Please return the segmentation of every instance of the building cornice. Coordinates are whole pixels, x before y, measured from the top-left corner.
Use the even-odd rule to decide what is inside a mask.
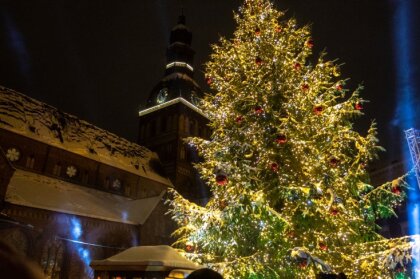
[[[185,105],[194,111],[206,118],[208,118],[206,114],[200,109],[198,108],[194,105],[183,98],[181,97],[177,97],[179,98],[176,98],[166,102],[152,107],[139,111],[139,115],[140,117],[151,113],[162,109],[176,104],[181,103]]]

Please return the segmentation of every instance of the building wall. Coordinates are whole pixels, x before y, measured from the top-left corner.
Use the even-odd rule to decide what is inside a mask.
[[[14,171],[13,167],[9,164],[8,160],[1,147],[0,148],[0,209],[2,209],[6,192],[7,191],[7,187],[12,176]]]
[[[36,261],[50,278],[91,278],[87,267],[90,260],[107,258],[129,247],[139,245],[140,241],[140,226],[126,224],[85,217],[28,207],[15,205],[5,202],[1,212],[16,222],[0,226],[0,239],[12,245],[22,254]],[[135,199],[159,196],[167,186],[150,179],[79,155],[0,128],[0,148],[4,150],[5,155],[0,151],[0,197],[3,202],[14,167],[20,169],[102,191]],[[74,240],[94,244],[99,246],[87,245],[70,241]],[[69,175],[69,167],[76,169],[75,175]],[[16,155],[6,157],[8,151]],[[114,186],[117,179],[119,187]]]
[[[18,159],[10,163],[17,168],[18,168],[70,182],[75,184],[97,189],[103,191],[136,199],[140,198],[156,196],[165,189],[165,186],[152,180],[99,162],[79,155],[60,148],[55,147],[9,131],[0,128],[0,147],[6,152],[13,149],[18,151],[20,155]],[[74,175],[69,175],[68,171],[71,167],[76,171]]]
[[[205,199],[209,197],[209,189],[200,179],[199,175],[192,165],[199,160],[197,152],[183,140],[189,137],[195,137],[210,138],[211,130],[208,126],[208,119],[185,105],[181,103],[178,103],[147,114],[140,117],[139,122],[139,138],[138,143],[149,148],[158,154],[166,174],[170,179],[173,184],[175,189],[186,198],[198,204],[203,204]],[[177,239],[171,236],[177,226],[168,213],[169,205],[164,203],[168,197],[164,197],[154,210],[149,218],[141,229],[141,245],[171,244]]]
[[[3,213],[18,221],[20,225],[11,226],[7,228],[0,229],[0,239],[15,248],[19,253],[32,259],[39,264],[45,273],[52,278],[89,278],[90,272],[87,264],[92,260],[107,258],[129,247],[138,245],[139,227],[137,226],[101,220],[38,209],[6,204]],[[69,241],[70,239],[98,245],[98,246],[86,245]]]

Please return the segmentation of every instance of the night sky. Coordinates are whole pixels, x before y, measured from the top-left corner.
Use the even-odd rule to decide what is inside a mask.
[[[0,1],[0,84],[40,100],[131,140],[136,141],[138,125],[137,113],[153,87],[163,75],[165,64],[165,49],[168,43],[170,30],[175,24],[183,6],[188,25],[193,33],[193,47],[196,51],[195,68],[195,78],[205,91],[203,65],[208,58],[211,44],[215,43],[220,35],[230,37],[234,29],[233,13],[242,1],[236,0],[123,0],[96,0],[4,1]],[[340,63],[346,63],[342,68],[343,76],[351,78],[349,88],[355,88],[360,82],[366,86],[362,96],[370,101],[364,108],[365,116],[357,121],[356,129],[365,130],[373,118],[378,122],[380,142],[389,151],[381,156],[385,162],[399,158],[398,140],[403,131],[395,125],[394,119],[397,100],[394,39],[394,26],[395,8],[399,0],[277,0],[275,5],[286,12],[287,17],[296,16],[299,25],[311,24],[315,43],[314,54],[326,49],[330,59],[338,58]],[[420,32],[417,28],[410,35],[414,46],[412,64],[417,66],[413,70],[415,76],[420,77],[420,54]],[[420,4],[412,4],[411,15],[420,15]],[[413,16],[411,26],[420,26],[419,17]],[[420,86],[419,77],[415,86]]]

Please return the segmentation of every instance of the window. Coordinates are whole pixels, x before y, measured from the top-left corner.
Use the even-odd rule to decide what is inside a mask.
[[[191,130],[190,132],[190,124],[189,119],[186,115],[185,117],[185,121],[184,126],[186,134],[190,134]]]
[[[61,163],[56,163],[54,166],[53,171],[53,175],[58,176],[62,175],[61,174]]]
[[[182,145],[180,149],[180,158],[181,160],[185,160],[186,156],[186,151],[184,146]]]
[[[31,156],[28,156],[26,162],[26,166],[25,164],[26,168],[28,168],[33,169],[34,167],[35,159],[34,155],[29,155]]]
[[[179,118],[179,131],[182,132],[184,131],[184,117],[182,114]]]
[[[83,172],[82,179],[82,183],[84,184],[88,184],[89,178],[89,173],[87,170]]]
[[[129,186],[130,185],[125,185],[124,190],[124,192],[126,196],[130,196],[131,192],[131,190]]]
[[[160,131],[162,132],[166,132],[167,128],[167,124],[168,124],[167,120],[164,118],[162,118],[160,124],[161,122]]]
[[[110,183],[110,178],[107,176],[105,179],[104,185],[105,189],[109,189]]]
[[[41,265],[45,275],[47,275],[47,277],[52,279],[59,278],[60,268],[62,264],[63,254],[63,243],[58,240],[48,240],[44,247],[42,252]]]
[[[172,129],[172,125],[173,119],[172,121],[172,116],[168,116],[167,121],[166,127],[166,131],[170,131]]]

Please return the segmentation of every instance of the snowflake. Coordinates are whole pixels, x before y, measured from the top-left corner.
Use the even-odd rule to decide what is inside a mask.
[[[66,172],[67,176],[71,178],[75,176],[77,173],[77,169],[73,166],[69,166],[68,168],[67,166]]]
[[[119,179],[115,179],[113,182],[112,187],[113,189],[118,190],[121,188],[121,181]]]
[[[20,158],[20,151],[15,148],[9,148],[7,151],[6,157],[12,162],[18,161]]]

